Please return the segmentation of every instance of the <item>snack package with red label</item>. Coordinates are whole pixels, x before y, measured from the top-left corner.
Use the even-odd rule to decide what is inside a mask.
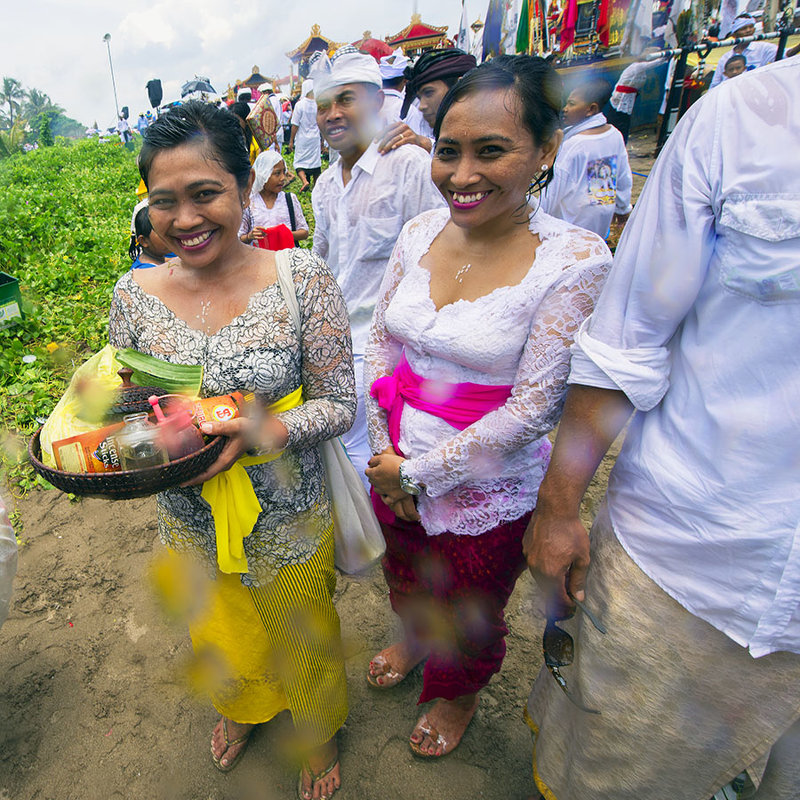
[[[190,404],[190,412],[193,417],[195,424],[200,425],[204,422],[222,422],[241,416],[247,405],[253,401],[254,397],[253,393],[243,394],[239,391],[228,395],[199,399]]]

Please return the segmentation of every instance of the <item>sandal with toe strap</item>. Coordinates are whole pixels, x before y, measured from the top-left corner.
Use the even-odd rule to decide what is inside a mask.
[[[232,741],[228,740],[227,719],[222,717],[222,726],[225,749],[221,756],[217,757],[213,748],[213,743],[211,748],[212,760],[217,769],[225,773],[230,772],[237,764],[246,751],[248,742],[254,728],[252,728],[244,735]],[[229,748],[239,744],[245,745],[239,751],[230,763],[226,765],[222,764],[222,759]]]
[[[390,689],[397,685],[406,678],[408,673],[402,673],[392,667],[384,655],[380,652],[370,661],[370,668],[367,672],[367,680],[370,685],[378,689]],[[377,675],[373,675],[371,671],[372,666],[385,671]],[[379,677],[383,682],[378,682]]]
[[[451,747],[449,743],[428,720],[427,715],[423,715],[418,722],[412,734],[419,732],[423,735],[423,741],[425,737],[431,738],[437,748],[441,746],[441,753],[428,753],[422,750],[420,746],[422,742],[418,743],[409,740],[409,745],[413,753],[420,758],[431,759],[440,758],[448,754],[454,750],[458,743]]]
[[[311,793],[313,797],[314,784],[323,779],[334,770],[339,763],[338,753],[332,760],[326,768],[319,773],[315,773],[311,767],[309,762],[304,761],[299,775],[297,791],[298,800],[309,800],[305,796],[303,790],[303,777],[306,772],[311,777]],[[339,789],[335,788],[330,795],[321,795],[320,800],[328,800]]]

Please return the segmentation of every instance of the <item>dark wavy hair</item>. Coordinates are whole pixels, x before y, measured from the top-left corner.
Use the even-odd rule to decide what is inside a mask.
[[[155,156],[161,151],[174,148],[201,138],[205,140],[212,157],[228,172],[233,175],[240,189],[245,189],[249,178],[251,167],[240,125],[232,115],[211,105],[197,101],[191,101],[174,108],[158,118],[144,133],[144,143],[140,152],[138,163],[141,176],[149,190],[148,176]]]
[[[247,123],[247,118],[250,112],[250,108],[247,102],[237,100],[228,107],[228,111],[243,120],[242,133],[244,137],[246,147],[249,152],[253,137],[252,131]]]
[[[519,99],[521,112],[521,122],[539,147],[550,141],[560,126],[560,114],[562,106],[563,82],[555,70],[544,58],[524,55],[512,56],[498,56],[467,72],[446,94],[439,108],[433,134],[438,139],[444,118],[455,103],[480,91],[513,89]],[[552,167],[536,177],[530,188],[531,193],[540,192],[553,178]]]
[[[142,249],[138,242],[138,237],[142,236],[146,238],[150,236],[153,230],[152,225],[149,219],[149,213],[148,206],[144,205],[137,213],[134,219],[133,224],[134,232],[131,236],[128,253],[133,262],[141,255]]]

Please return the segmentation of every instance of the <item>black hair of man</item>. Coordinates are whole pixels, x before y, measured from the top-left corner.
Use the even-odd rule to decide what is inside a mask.
[[[402,89],[405,83],[406,79],[403,75],[396,78],[382,79],[382,87],[385,89],[391,89],[399,91]]]
[[[611,98],[612,90],[611,84],[606,80],[600,77],[587,79],[576,86],[574,90],[588,105],[595,104],[600,112]]]

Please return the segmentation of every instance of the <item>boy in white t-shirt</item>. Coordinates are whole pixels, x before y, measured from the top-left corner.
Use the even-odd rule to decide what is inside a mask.
[[[570,93],[562,114],[566,126],[564,142],[555,161],[553,179],[542,194],[541,207],[545,212],[596,233],[604,238],[608,236],[612,219],[622,223],[631,210],[632,175],[623,138],[619,131],[607,122],[606,118],[600,111],[610,97],[611,87],[605,80],[595,78],[585,82]]]

